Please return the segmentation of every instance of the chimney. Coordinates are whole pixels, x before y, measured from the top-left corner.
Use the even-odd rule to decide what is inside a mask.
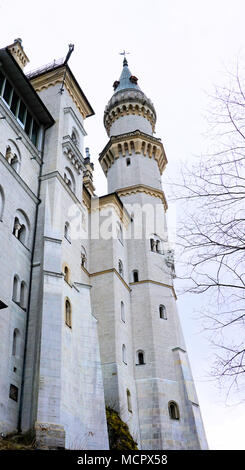
[[[25,66],[29,61],[29,60],[27,56],[24,51],[24,49],[22,45],[22,40],[19,38],[18,38],[14,40],[14,43],[9,46],[8,45],[8,49],[11,53],[22,70],[23,70]]]

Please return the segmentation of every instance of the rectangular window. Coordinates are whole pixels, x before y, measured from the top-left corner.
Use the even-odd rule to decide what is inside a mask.
[[[16,115],[17,107],[19,99],[18,95],[17,95],[14,90],[13,93],[12,99],[11,103],[11,107],[10,108],[13,114]]]
[[[37,144],[38,137],[38,133],[39,127],[35,120],[33,120],[32,132],[31,139],[34,145],[36,146]]]
[[[26,107],[22,101],[20,101],[20,103],[18,115],[18,119],[23,125],[25,121],[26,110],[27,112]]]
[[[2,95],[2,91],[5,78],[1,71],[0,72],[0,95]]]
[[[9,105],[10,101],[10,100],[12,92],[12,87],[8,80],[6,79],[5,87],[4,88],[3,97],[7,104],[8,103]]]
[[[29,113],[27,110],[27,112],[25,126],[25,131],[28,135],[28,136],[30,135],[30,131],[31,127],[32,117]]]
[[[39,132],[40,128],[36,121],[32,118],[31,114],[27,111],[27,107],[17,94],[8,80],[0,70],[0,96],[2,96],[4,100],[9,106],[11,111],[17,118],[18,121],[24,129],[26,133],[36,147],[38,144],[39,136]]]
[[[18,400],[18,389],[15,385],[11,384],[10,383],[9,398],[10,398],[15,401],[17,402]]]

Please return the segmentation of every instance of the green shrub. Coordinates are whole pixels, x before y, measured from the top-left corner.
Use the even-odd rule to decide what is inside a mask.
[[[107,426],[108,428],[109,442],[110,450],[138,450],[137,444],[132,437],[129,431],[127,424],[123,422],[116,411],[109,407],[106,407]]]

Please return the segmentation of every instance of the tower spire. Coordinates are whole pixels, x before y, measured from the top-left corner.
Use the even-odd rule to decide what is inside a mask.
[[[124,55],[123,66],[128,66],[128,62],[126,58],[126,54],[130,54],[128,51],[127,53],[124,49],[124,51],[119,53],[120,55]]]

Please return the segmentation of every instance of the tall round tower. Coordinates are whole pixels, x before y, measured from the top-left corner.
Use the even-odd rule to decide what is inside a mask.
[[[153,104],[140,89],[137,79],[129,70],[127,61],[124,57],[123,68],[119,81],[114,82],[114,93],[105,109],[104,124],[110,140],[100,155],[100,161],[108,182],[108,193],[117,193],[131,218],[131,225],[124,232],[123,247],[120,247],[120,256],[127,268],[127,272],[123,279],[128,284],[129,298],[126,326],[119,323],[115,314],[114,337],[116,347],[121,340],[130,352],[127,361],[127,371],[132,364],[136,397],[131,412],[137,415],[139,424],[139,444],[142,449],[198,449],[207,447],[200,411],[179,321],[176,303],[176,296],[173,283],[174,271],[173,252],[169,248],[165,214],[167,209],[167,204],[161,184],[161,176],[167,161],[161,140],[153,136],[156,120],[156,112]],[[115,355],[118,362],[117,374],[122,376],[121,385],[126,391],[129,378],[125,368],[120,370],[121,357]],[[108,338],[101,329],[102,349],[107,347]],[[127,329],[130,323],[131,333],[127,335]],[[108,296],[114,295],[108,288]],[[109,365],[110,353],[106,358]],[[118,263],[115,255],[114,262]],[[116,304],[121,301],[118,297]],[[106,311],[104,318],[108,317]],[[109,375],[107,366],[107,379]],[[120,390],[118,393],[120,403]]]
[[[161,189],[161,180],[160,176],[165,168],[167,161],[161,140],[153,136],[156,120],[156,112],[153,104],[149,98],[142,92],[138,84],[138,79],[130,72],[126,58],[124,58],[123,69],[119,80],[113,83],[114,92],[105,109],[104,118],[104,124],[110,140],[100,156],[100,161],[104,171],[107,176],[109,193],[119,189],[134,185],[143,184],[151,186],[157,189]]]

